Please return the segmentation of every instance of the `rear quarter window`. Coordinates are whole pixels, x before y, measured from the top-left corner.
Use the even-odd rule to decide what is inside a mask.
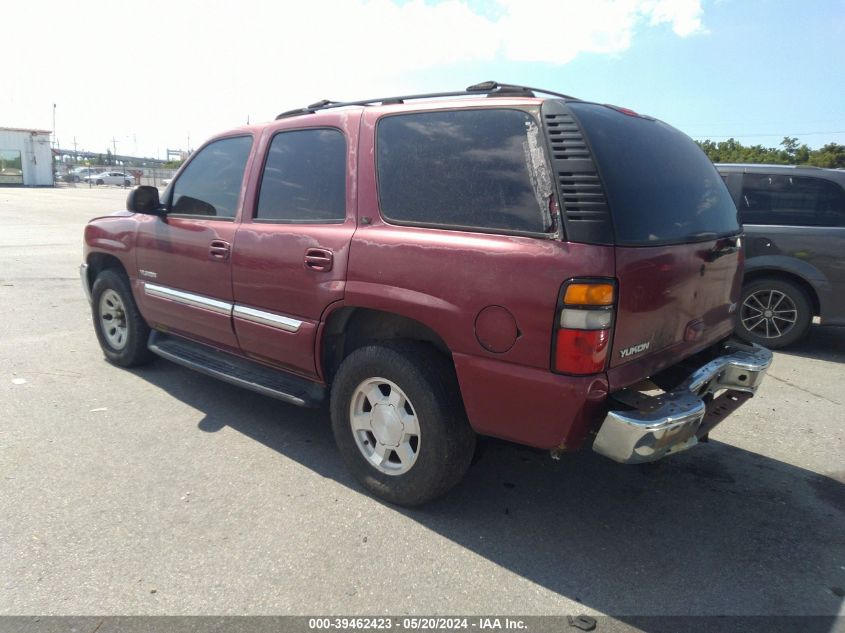
[[[541,131],[534,117],[524,111],[512,109],[481,109],[415,113],[381,118],[377,129],[377,167],[380,205],[383,216],[394,223],[497,231],[544,232],[550,230],[549,198],[552,192],[551,176],[543,148]]]

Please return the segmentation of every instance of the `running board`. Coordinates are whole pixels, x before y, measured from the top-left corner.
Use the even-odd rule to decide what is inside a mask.
[[[153,330],[149,337],[148,348],[160,357],[218,379],[298,406],[317,407],[323,403],[327,389],[316,383],[257,363],[180,337],[169,335]]]

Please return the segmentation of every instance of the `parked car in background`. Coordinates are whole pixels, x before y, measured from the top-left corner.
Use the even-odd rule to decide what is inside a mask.
[[[101,170],[89,167],[76,167],[60,178],[66,182],[75,182],[77,183],[82,181],[87,177],[100,173]]]
[[[737,334],[744,339],[773,348],[780,348],[792,344],[806,334],[814,316],[819,316],[822,324],[845,325],[845,171],[810,167],[736,164],[716,164],[738,208],[745,231],[746,264],[740,306],[737,312]]]
[[[84,177],[84,181],[99,185],[108,184],[126,186],[132,186],[134,181],[134,177],[123,172],[118,172],[113,171],[109,172],[103,172]]]
[[[81,274],[91,305],[94,329],[106,359],[119,366],[139,365],[157,356],[293,404],[313,407],[328,400],[336,443],[349,469],[367,489],[392,502],[414,506],[444,493],[461,479],[472,461],[477,433],[550,450],[553,456],[585,446],[622,464],[653,461],[691,447],[755,393],[771,361],[771,351],[732,339],[741,279],[740,227],[734,203],[711,161],[690,138],[665,123],[629,110],[528,88],[486,82],[460,92],[397,97],[340,104],[326,101],[282,114],[272,123],[242,127],[214,137],[193,153],[161,198],[157,187],[141,186],[129,193],[126,210],[93,220],[86,226]]]

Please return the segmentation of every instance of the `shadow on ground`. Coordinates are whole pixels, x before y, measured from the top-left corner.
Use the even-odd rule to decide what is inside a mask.
[[[845,490],[841,472],[821,475],[716,441],[645,468],[619,465],[585,450],[554,462],[547,454],[492,440],[464,481],[448,496],[417,510],[395,509],[424,526],[504,568],[569,599],[616,617],[671,614],[824,615],[821,630],[829,630],[843,597],[845,550]],[[244,391],[163,361],[159,361],[137,374],[205,414],[198,428],[212,433],[227,426],[362,494],[362,503],[373,503],[344,470],[334,444],[326,411],[297,408],[251,393],[248,414],[243,407]]]
[[[831,362],[845,363],[845,327],[811,325],[806,337],[800,341],[782,350],[778,350],[780,353]]]

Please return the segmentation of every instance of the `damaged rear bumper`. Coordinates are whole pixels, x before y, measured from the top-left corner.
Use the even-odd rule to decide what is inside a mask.
[[[625,463],[639,463],[655,461],[665,456],[689,448],[754,394],[772,361],[772,352],[760,346],[732,340],[725,345],[723,354],[693,371],[690,376],[672,391],[653,396],[631,389],[626,389],[614,394],[613,398],[621,407],[609,411],[598,432],[593,445],[593,450],[618,462]]]

